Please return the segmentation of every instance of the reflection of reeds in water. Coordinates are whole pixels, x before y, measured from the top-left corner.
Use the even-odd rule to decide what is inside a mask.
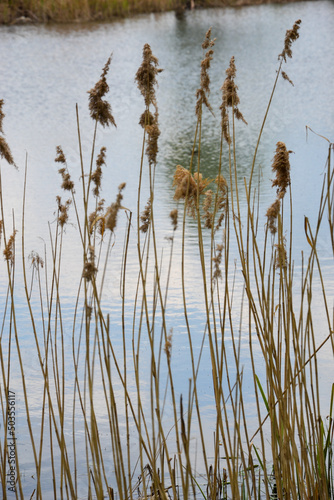
[[[80,433],[84,436],[86,498],[194,498],[199,495],[212,499],[264,498],[329,499],[334,495],[332,470],[333,392],[328,386],[329,408],[320,408],[317,352],[328,342],[333,346],[333,322],[317,249],[317,238],[326,212],[332,236],[334,212],[333,172],[329,145],[328,165],[316,228],[312,231],[306,218],[305,229],[310,253],[304,256],[299,295],[296,299],[292,257],[292,212],[289,219],[283,211],[283,198],[291,195],[289,152],[284,143],[278,141],[272,167],[277,198],[268,210],[264,238],[258,238],[257,194],[252,186],[258,145],[269,109],[271,97],[255,150],[249,178],[245,180],[247,207],[240,207],[238,179],[238,143],[234,119],[245,121],[239,109],[235,61],[232,57],[222,89],[221,142],[218,152],[216,179],[204,179],[201,172],[201,147],[205,110],[212,111],[209,101],[210,87],[209,73],[214,43],[208,30],[203,45],[204,54],[196,106],[196,132],[189,169],[178,165],[174,177],[176,208],[170,212],[172,235],[165,281],[154,219],[154,184],[160,130],[155,89],[160,69],[149,45],[144,46],[143,61],[135,77],[146,106],[139,121],[144,130],[136,217],[138,277],[133,303],[133,315],[130,326],[124,310],[129,301],[127,265],[133,214],[123,206],[125,183],[119,186],[116,200],[106,207],[101,195],[102,176],[106,163],[106,147],[94,152],[98,126],[116,125],[107,100],[109,59],[96,86],[89,91],[89,110],[95,124],[90,165],[85,169],[82,156],[78,113],[78,132],[81,166],[81,188],[72,179],[61,146],[56,149],[62,188],[70,198],[64,203],[58,195],[55,233],[50,233],[51,249],[44,261],[35,251],[30,254],[32,277],[28,281],[24,239],[25,191],[21,231],[23,280],[42,386],[40,422],[37,429],[29,400],[29,380],[25,380],[25,369],[17,323],[15,290],[18,286],[15,246],[19,244],[16,224],[8,237],[8,221],[4,220],[4,191],[1,183],[1,240],[8,278],[7,300],[4,306],[0,345],[2,420],[0,442],[0,473],[3,499],[8,497],[7,478],[9,456],[8,406],[13,370],[22,383],[25,415],[35,470],[30,498],[51,498],[45,494],[45,463],[51,471],[54,498],[78,498],[82,487],[82,441]],[[189,388],[187,396],[178,394],[173,363],[174,325],[168,325],[168,294],[174,248],[174,232],[181,228],[181,267],[179,287],[182,291],[184,322],[187,333]],[[122,352],[115,348],[108,309],[104,300],[104,284],[120,212],[127,216],[120,282]],[[194,345],[194,333],[189,316],[186,277],[187,216],[197,220],[198,270],[198,288],[203,290],[206,325],[199,354]],[[62,265],[66,258],[63,241],[72,206],[82,247],[82,273],[73,302],[71,326],[64,323],[61,294]],[[204,368],[212,376],[210,392],[216,410],[213,448],[206,440],[206,415],[202,408],[199,378]],[[319,275],[329,333],[319,346],[312,316],[312,287],[315,274]],[[243,366],[246,362],[251,368],[257,424],[248,418]],[[72,328],[73,395],[68,390],[64,331]],[[242,277],[241,303],[234,296],[234,272],[230,264],[230,249],[235,245]],[[299,21],[287,33],[277,76],[282,75],[282,65],[291,54],[291,43],[298,38]],[[27,498],[20,472],[20,447],[16,445],[16,497]],[[230,179],[222,177],[222,147],[228,148]],[[108,421],[108,444],[104,439],[100,420],[101,404]],[[150,196],[142,207],[142,179],[148,175]],[[1,139],[0,157],[14,164],[8,145]],[[196,437],[203,469],[197,471],[192,437]],[[242,358],[241,335],[248,338],[248,358]],[[202,366],[204,344],[209,350],[209,366]],[[39,298],[39,311],[32,299],[35,292]],[[15,353],[19,365],[11,365]],[[265,375],[259,366],[260,353]],[[3,114],[0,100],[1,133]],[[76,197],[82,196],[82,210]]]

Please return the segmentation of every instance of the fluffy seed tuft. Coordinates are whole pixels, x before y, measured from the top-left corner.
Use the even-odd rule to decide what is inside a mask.
[[[201,62],[201,66],[200,87],[196,93],[197,100],[196,105],[196,115],[199,117],[202,111],[203,104],[213,113],[212,108],[208,100],[208,97],[210,93],[210,82],[209,71],[213,57],[214,52],[212,48],[214,45],[216,39],[211,39],[211,27],[207,32],[204,40],[202,44],[203,50],[209,49],[205,54],[204,58]]]
[[[95,250],[93,246],[89,246],[89,256],[85,263],[82,275],[82,277],[88,281],[91,281],[95,276],[97,272],[97,268],[95,265]]]
[[[102,166],[105,165],[106,148],[102,147],[96,161],[96,167],[95,171],[91,174],[91,179],[94,185],[93,191],[93,195],[97,197],[99,196],[100,192],[102,176]]]
[[[216,247],[215,251],[215,255],[212,259],[214,266],[213,280],[216,281],[220,278],[221,280],[222,276],[222,275],[220,267],[222,259],[222,252],[224,248],[224,244],[217,244]]]
[[[149,44],[145,44],[143,50],[143,61],[136,74],[135,80],[140,91],[144,98],[147,110],[151,104],[156,104],[155,91],[155,86],[157,83],[157,74],[163,70],[158,67],[158,60],[153,54],[151,48]]]
[[[273,161],[272,165],[272,169],[276,176],[272,183],[273,187],[277,186],[277,192],[278,198],[282,199],[291,181],[290,176],[290,168],[289,155],[293,151],[288,151],[285,144],[282,142],[277,142],[275,155]]]
[[[280,211],[280,207],[281,203],[280,199],[276,199],[274,203],[268,208],[266,215],[268,220],[267,224],[270,231],[273,235],[277,232],[277,218]]]
[[[88,91],[89,97],[89,106],[90,114],[91,118],[99,123],[104,127],[112,125],[116,127],[116,124],[112,112],[110,104],[102,98],[108,93],[109,89],[106,79],[107,73],[108,73],[111,61],[111,57],[110,56],[103,69],[100,79],[92,89]]]
[[[6,261],[12,264],[14,263],[15,251],[14,253],[15,243],[15,238],[17,231],[16,229],[10,237],[7,243],[3,252],[4,257]]]
[[[195,218],[196,217],[197,195],[197,191],[199,196],[203,194],[206,187],[210,184],[211,180],[207,178],[203,179],[202,174],[198,174],[196,171],[193,176],[189,171],[180,165],[177,165],[173,181],[173,188],[175,185],[175,190],[174,199],[177,200],[183,199],[186,201],[188,214]]]
[[[146,233],[148,230],[151,218],[151,207],[152,209],[151,203],[151,199],[149,199],[144,209],[144,210],[140,216],[140,221],[141,219],[142,224],[139,228],[140,231],[144,233]]]
[[[57,218],[59,224],[62,229],[68,221],[69,216],[68,213],[72,200],[68,199],[63,205],[61,202],[61,197],[57,195],[56,199],[58,207],[58,211]]]
[[[113,233],[116,227],[118,212],[122,207],[121,203],[123,199],[123,195],[122,192],[125,187],[126,183],[122,183],[118,188],[118,193],[116,199],[116,201],[109,206],[106,212],[105,217],[105,227],[111,231]]]
[[[292,28],[292,29],[286,31],[285,39],[284,44],[284,48],[282,52],[279,56],[279,60],[281,58],[286,62],[286,57],[292,58],[292,52],[291,47],[292,43],[298,39],[299,37],[299,32],[301,21],[299,18],[294,24]]]
[[[231,108],[234,115],[237,120],[242,120],[247,126],[247,122],[244,118],[238,107],[240,100],[237,92],[238,88],[235,83],[236,71],[235,60],[234,55],[230,60],[230,64],[226,71],[226,75],[227,75],[221,88],[222,94],[222,103],[220,107],[221,113],[221,123],[223,136],[228,144],[232,143],[229,131],[228,112],[228,108]]]
[[[37,252],[33,251],[32,251],[28,257],[31,262],[31,266],[38,270],[40,266],[42,269],[44,266],[44,262],[43,260]]]

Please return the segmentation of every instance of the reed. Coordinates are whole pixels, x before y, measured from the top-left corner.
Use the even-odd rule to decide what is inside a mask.
[[[5,218],[5,178],[0,177],[2,268],[8,274],[0,337],[1,401],[0,475],[3,498],[64,498],[131,499],[135,498],[186,499],[202,496],[206,499],[333,499],[333,416],[334,384],[328,388],[328,408],[321,407],[317,353],[328,343],[334,355],[332,300],[328,295],[317,243],[320,230],[328,229],[333,244],[334,197],[332,145],[328,140],[328,160],[315,228],[305,218],[305,233],[310,251],[302,256],[301,272],[296,276],[293,260],[292,193],[289,149],[283,142],[277,142],[272,165],[276,197],[265,215],[260,213],[254,179],[257,174],[257,152],[273,96],[280,79],[291,81],[282,68],[292,55],[292,44],[299,38],[300,20],[286,34],[276,77],[247,178],[239,186],[237,119],[246,126],[238,94],[236,63],[232,56],[222,87],[221,138],[217,148],[217,170],[215,179],[204,178],[201,153],[206,114],[213,111],[210,102],[210,67],[215,55],[211,29],[205,34],[195,110],[196,128],[190,163],[185,167],[177,164],[173,181],[176,207],[171,211],[168,258],[162,258],[163,242],[159,241],[155,215],[155,173],[158,166],[159,117],[156,87],[161,69],[148,43],[143,47],[143,59],[135,78],[144,102],[139,122],[143,132],[136,215],[126,208],[126,183],[119,185],[115,201],[108,206],[101,196],[107,148],[95,149],[99,130],[117,125],[109,102],[107,76],[113,61],[109,58],[96,85],[89,92],[89,110],[94,126],[89,163],[83,161],[79,113],[76,109],[81,174],[79,182],[74,181],[61,145],[55,148],[62,195],[56,197],[56,225],[49,225],[50,239],[43,258],[34,251],[26,259],[25,231],[26,186],[23,193],[21,229]],[[173,362],[173,328],[169,319],[170,279],[178,244],[181,256],[178,287],[182,290],[183,322],[187,335],[189,385],[187,394],[178,393]],[[200,350],[194,347],[194,326],[188,313],[187,244],[189,218],[195,220],[198,257],[198,288],[203,295],[204,328]],[[42,406],[38,416],[32,409],[31,384],[26,380],[22,340],[18,332],[18,295],[22,289],[37,359]],[[76,222],[82,272],[78,279],[68,318],[62,296],[62,271],[66,257],[66,228],[72,216]],[[22,388],[29,453],[35,470],[29,492],[20,472],[26,458],[16,442],[12,413],[11,379]],[[123,230],[124,242],[117,285],[120,289],[120,338],[115,342],[110,305],[105,299],[105,284],[114,254],[115,234],[121,234],[120,217],[126,221]],[[212,377],[208,388],[215,410],[215,429],[212,443],[208,442],[205,431],[206,419],[199,388],[203,370]],[[312,294],[316,278],[319,282],[327,325],[326,339],[318,346]],[[249,421],[244,383],[245,344],[250,369],[257,422]],[[4,135],[0,136],[1,161],[16,165]],[[127,266],[132,245],[138,254],[135,287]],[[13,490],[8,490],[8,468],[14,456],[15,471]],[[0,131],[3,135],[4,102],[0,100]],[[204,347],[209,351],[209,366],[202,367]],[[72,354],[67,351],[66,332],[72,334]],[[259,237],[260,218],[266,218],[263,236]],[[231,249],[237,251],[237,263],[233,263]],[[240,287],[240,302],[235,297],[235,287]],[[201,458],[200,471],[195,467],[198,454]],[[240,201],[241,193],[247,198],[245,208]],[[192,442],[195,438],[198,447],[196,456]],[[266,376],[259,375],[261,362]],[[131,306],[131,318],[125,313]]]

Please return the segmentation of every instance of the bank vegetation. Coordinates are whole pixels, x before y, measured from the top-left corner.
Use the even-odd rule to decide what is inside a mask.
[[[21,24],[55,22],[63,23],[74,22],[109,21],[119,18],[133,16],[139,14],[156,12],[175,11],[176,15],[183,16],[187,10],[210,7],[238,7],[244,5],[253,5],[267,3],[274,3],[272,0],[139,0],[27,0],[6,0],[0,2],[0,24]],[[275,3],[288,3],[296,0],[276,0]]]

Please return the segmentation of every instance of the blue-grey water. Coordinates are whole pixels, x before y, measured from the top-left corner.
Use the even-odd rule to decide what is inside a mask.
[[[284,68],[295,86],[280,78],[258,152],[257,171],[261,170],[260,222],[264,225],[264,214],[276,196],[271,184],[271,164],[277,141],[283,141],[292,152],[291,157],[294,229],[294,254],[297,272],[300,267],[299,252],[307,249],[304,227],[304,215],[314,224],[316,219],[327,155],[327,141],[312,133],[306,134],[306,125],[333,142],[334,63],[334,5],[332,1],[311,1],[282,5],[266,5],[251,7],[196,10],[179,19],[173,13],[145,15],[108,24],[25,26],[0,27],[0,98],[5,100],[3,129],[19,170],[14,169],[0,160],[7,234],[11,232],[14,217],[19,239],[22,235],[21,220],[25,162],[28,166],[25,217],[25,239],[26,257],[33,249],[44,254],[44,242],[49,242],[49,226],[54,231],[55,197],[61,193],[58,166],[54,161],[56,145],[62,145],[79,194],[80,172],[75,107],[78,103],[85,166],[89,165],[94,126],[87,108],[88,91],[95,84],[108,57],[113,53],[108,80],[110,91],[109,98],[118,129],[97,129],[97,148],[107,146],[107,167],[103,172],[103,195],[108,205],[114,200],[119,183],[126,182],[123,205],[135,214],[143,131],[137,123],[145,105],[133,79],[141,62],[143,44],[149,43],[163,71],[159,76],[157,95],[161,133],[155,183],[155,219],[159,249],[164,248],[164,262],[167,262],[170,245],[164,238],[172,235],[168,214],[174,206],[172,182],[176,165],[189,166],[196,122],[195,107],[202,55],[201,44],[209,26],[216,39],[212,64],[210,101],[215,115],[204,113],[202,167],[204,176],[214,177],[218,166],[221,88],[231,56],[235,57],[241,110],[249,125],[237,124],[239,183],[248,175],[256,142],[278,68],[277,56],[282,51],[285,33],[298,18],[302,20],[299,39],[292,45],[293,57]],[[72,209],[71,224],[66,231],[61,281],[66,363],[69,390],[67,411],[71,414],[73,389],[72,328],[73,304],[82,268],[79,238]],[[175,263],[171,275],[167,318],[168,328],[173,328],[173,368],[178,382],[175,392],[186,395],[190,376],[187,343],[179,276],[180,236],[175,235]],[[43,385],[24,299],[21,266],[17,264],[15,289],[16,309],[32,422],[39,429]],[[188,220],[186,247],[187,302],[195,352],[199,352],[203,336],[205,321],[202,293],[198,289],[200,270],[196,246],[196,225]],[[119,279],[126,214],[120,213],[119,225],[105,286],[105,302],[110,312],[113,342],[120,347],[121,317]],[[18,449],[24,493],[29,499],[34,487],[32,458],[25,426],[25,406],[17,358],[13,357],[10,386],[16,393]],[[202,405],[208,416],[206,439],[212,441],[215,406],[209,391],[211,372],[205,369],[210,354],[205,343],[199,386]],[[126,309],[127,331],[130,339],[132,330],[133,302],[138,276],[136,242],[134,235],[129,254],[127,292],[130,302]],[[321,384],[326,402],[334,376],[331,348],[319,354]],[[319,250],[323,258],[329,296],[333,293],[333,265],[329,239],[324,235],[319,238]],[[86,498],[85,446],[79,430],[79,496]],[[108,438],[107,418],[103,403],[103,392],[96,388],[95,393],[101,436]],[[320,295],[316,295],[313,303],[320,302],[314,313],[319,325],[317,339],[320,343],[327,335]],[[1,315],[5,307],[7,275],[3,261],[0,265]],[[9,315],[2,336],[4,357],[7,351]],[[250,423],[254,417],[254,400],[250,395],[249,406]],[[252,384],[247,376],[250,366],[245,357],[245,386]],[[149,383],[144,370],[142,386],[148,397]],[[242,355],[247,352],[248,334],[240,346]],[[236,287],[234,299],[240,301],[243,287]],[[148,196],[147,181],[144,181],[143,206]],[[241,283],[241,275],[236,270],[236,284]],[[222,166],[224,175],[228,176],[227,162]],[[240,324],[239,308],[236,312],[236,326]],[[110,460],[107,473],[112,475],[113,465]],[[52,485],[46,478],[45,488],[51,491]],[[241,192],[241,203],[245,205],[245,196]],[[33,307],[39,307],[37,296]]]

